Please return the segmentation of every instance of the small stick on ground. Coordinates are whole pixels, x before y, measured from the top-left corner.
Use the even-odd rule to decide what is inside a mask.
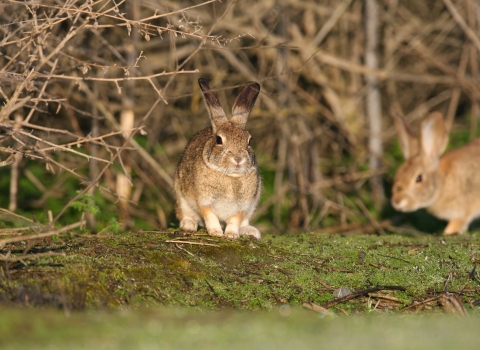
[[[402,309],[401,310],[401,311],[405,311],[418,306],[429,303],[429,302],[434,301],[439,299],[439,296],[435,296],[435,297],[430,298],[420,301],[413,301],[412,304],[409,305]]]
[[[181,250],[185,252],[191,256],[195,257],[195,255],[186,249],[182,247],[177,244],[175,244],[176,247]]]
[[[469,278],[474,281],[479,282],[479,281],[476,277],[476,266],[475,264],[472,270],[469,274]]]
[[[447,292],[440,296],[438,300],[446,312],[459,315],[464,317],[468,317],[469,315],[459,294],[451,293]]]
[[[322,306],[328,309],[329,308],[340,303],[362,296],[366,295],[370,293],[373,293],[384,290],[397,290],[404,291],[408,288],[407,287],[399,286],[378,286],[380,287],[376,287],[358,291],[352,293],[344,297],[342,297],[326,303]]]
[[[200,242],[184,241],[172,240],[168,240],[170,241],[165,241],[165,243],[172,243],[187,244],[196,245],[207,246],[220,247],[220,246],[216,244],[204,243]]]
[[[59,256],[66,257],[66,253],[62,252],[63,253],[50,252],[41,253],[24,255],[16,257],[9,257],[5,255],[1,254],[0,255],[0,261],[12,262],[21,261],[28,259],[34,259],[47,256]]]
[[[398,260],[409,264],[413,264],[412,263],[408,261],[401,258],[396,257],[388,255],[376,254],[379,256],[385,257],[386,258]]]
[[[333,313],[329,310],[326,308],[311,302],[306,302],[302,304],[303,307],[314,311],[324,315],[329,316],[333,315]]]
[[[453,274],[452,270],[448,275],[446,279],[444,284],[444,288],[443,291],[447,293],[448,293],[448,289],[449,283],[452,278]]]
[[[328,284],[319,279],[318,277],[314,276],[313,276],[315,280],[319,283],[324,287],[328,289],[331,289],[332,287],[328,285]]]
[[[384,295],[377,293],[369,293],[368,295],[371,297],[379,299],[382,299],[395,302],[401,302],[397,297],[387,296],[389,295]]]

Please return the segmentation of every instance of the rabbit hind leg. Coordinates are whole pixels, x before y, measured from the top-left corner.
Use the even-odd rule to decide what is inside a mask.
[[[242,236],[252,236],[257,239],[261,239],[261,235],[260,231],[256,228],[252,226],[249,225],[249,218],[244,218],[241,223],[240,225],[239,234]]]

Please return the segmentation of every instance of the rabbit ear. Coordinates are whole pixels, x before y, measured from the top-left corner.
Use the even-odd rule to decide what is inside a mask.
[[[448,137],[443,115],[439,112],[434,112],[423,118],[420,128],[420,141],[422,158],[426,166],[429,166],[434,169],[438,166],[438,159],[445,149],[448,141]]]
[[[233,123],[244,129],[249,116],[253,108],[260,91],[260,85],[255,82],[249,82],[243,88],[237,97],[234,103],[232,110],[232,118],[229,120]]]
[[[223,124],[228,122],[228,120],[217,96],[211,89],[209,85],[207,80],[201,77],[198,81],[200,87],[203,93],[204,98],[207,109],[211,120],[213,130],[215,133],[219,126]]]
[[[418,153],[418,140],[415,136],[410,127],[406,122],[403,117],[397,115],[393,116],[394,125],[399,137],[400,145],[403,154],[405,159],[409,159]]]

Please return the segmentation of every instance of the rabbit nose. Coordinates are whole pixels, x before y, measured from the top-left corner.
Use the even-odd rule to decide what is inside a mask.
[[[394,208],[398,209],[401,202],[402,202],[402,198],[395,195],[393,195],[391,199],[391,202]]]
[[[239,155],[236,155],[234,158],[234,159],[237,164],[240,164],[242,161],[243,159],[244,158]]]

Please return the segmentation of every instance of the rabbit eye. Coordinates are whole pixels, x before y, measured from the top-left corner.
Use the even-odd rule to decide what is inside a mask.
[[[416,178],[415,182],[417,183],[422,182],[422,176],[420,173]]]
[[[248,141],[248,145],[250,145],[252,138],[250,137]]]
[[[223,143],[223,141],[220,135],[219,137],[217,134],[216,139],[216,144],[218,145],[222,145]]]

